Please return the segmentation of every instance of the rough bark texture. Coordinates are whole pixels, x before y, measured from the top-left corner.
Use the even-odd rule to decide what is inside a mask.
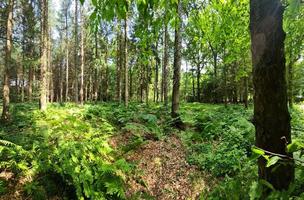
[[[286,142],[291,143],[290,120],[287,103],[287,90],[285,76],[285,65],[284,44],[285,34],[282,28],[283,11],[283,6],[279,0],[250,0],[250,25],[252,45],[253,75],[253,80],[255,93],[254,98],[254,122],[256,129],[256,145],[261,148],[272,152],[287,155],[286,150]],[[289,185],[294,179],[294,170],[293,163],[286,163],[286,165],[279,165],[277,164],[267,169],[265,160],[261,158],[258,162],[259,172],[259,177],[266,180],[274,186],[277,190],[287,189]]]
[[[13,21],[13,14],[14,0],[9,0],[8,5],[8,14],[6,26],[6,37],[5,58],[4,81],[3,79],[3,102],[2,121],[6,122],[9,121],[10,117],[9,107],[10,101],[10,87],[9,70],[11,66],[11,61],[12,41]]]
[[[180,91],[180,83],[181,63],[181,47],[182,43],[181,36],[181,28],[182,24],[181,11],[181,1],[179,0],[177,6],[177,10],[178,20],[175,27],[175,42],[174,61],[174,67],[173,86],[172,101],[172,105],[171,116],[174,118],[179,118],[179,114],[178,113],[179,109]]]
[[[48,59],[47,61],[48,53],[47,49],[48,45],[48,1],[46,0],[41,0],[41,4],[42,14],[41,18],[42,34],[42,39],[41,37],[42,43],[42,53],[41,57],[40,84],[40,110],[45,111],[47,107],[47,71]]]

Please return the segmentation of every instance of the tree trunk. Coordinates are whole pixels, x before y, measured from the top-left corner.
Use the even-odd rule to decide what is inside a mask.
[[[291,62],[288,66],[288,99],[289,107],[292,108],[293,106],[293,66]]]
[[[168,104],[168,68],[169,52],[168,47],[169,49],[169,43],[168,45],[169,39],[168,26],[169,25],[165,24],[164,41],[164,49],[163,66],[163,90],[164,104],[167,108]],[[167,23],[166,21],[165,23]]]
[[[124,76],[125,82],[124,90],[125,100],[125,107],[128,107],[129,96],[128,83],[128,65],[128,43],[127,45],[128,40],[127,35],[128,30],[127,19],[127,15],[124,21],[124,70],[125,78]]]
[[[83,105],[84,101],[84,64],[85,60],[84,55],[85,57],[84,52],[84,19],[83,8],[82,6],[81,12],[81,16],[82,20],[81,25],[81,66],[80,83],[80,104]]]
[[[109,72],[108,57],[108,42],[106,39],[105,59],[106,72],[105,73],[105,82],[104,93],[105,101],[108,101],[109,99],[109,90],[108,92],[109,88]]]
[[[201,69],[200,64],[198,64],[197,69],[197,102],[200,102],[201,97],[200,96],[200,91],[201,93],[200,89],[201,91],[200,87],[200,83],[201,73]]]
[[[48,49],[47,51],[48,43],[48,1],[46,0],[41,0],[42,15],[41,17],[42,35],[42,39],[41,37],[42,44],[41,67],[40,74],[41,72],[40,83],[40,109],[41,111],[45,111],[47,107],[47,71],[48,59],[47,61],[48,53]]]
[[[13,14],[14,0],[9,0],[7,10],[8,14],[6,26],[6,38],[5,59],[4,79],[3,82],[3,105],[2,116],[1,118],[3,122],[8,122],[10,118],[9,103],[10,105],[10,85],[9,70],[11,67],[11,60],[12,42],[13,22]]]
[[[117,44],[116,67],[116,100],[119,102],[121,102],[121,63],[122,65],[121,58],[121,32],[120,23],[121,22],[117,21]]]
[[[247,110],[248,106],[248,77],[245,77],[244,80],[244,96],[243,97],[244,101],[244,105]]]
[[[65,87],[66,85],[65,92],[65,101],[67,102],[69,99],[69,50],[68,33],[68,5],[65,9],[65,29],[66,39],[65,37],[66,41],[66,68]]]
[[[250,26],[252,47],[253,75],[253,80],[255,93],[254,98],[254,122],[256,129],[256,143],[257,147],[276,153],[291,156],[293,155],[286,152],[286,145],[291,142],[290,117],[287,104],[287,90],[285,76],[285,61],[284,46],[285,34],[282,27],[284,9],[280,0],[250,0]],[[261,158],[258,162],[259,172],[260,179],[264,179],[273,185],[275,189],[281,190],[288,189],[289,184],[294,180],[294,167],[292,161],[280,161],[284,164],[275,164],[274,166],[267,168],[265,159]],[[269,189],[265,189],[265,196],[269,191]]]
[[[178,0],[177,7],[177,12],[178,18],[175,27],[175,42],[174,47],[175,45],[174,58],[174,69],[173,84],[172,101],[172,105],[171,114],[172,118],[178,118],[178,122],[177,126],[181,120],[180,119],[179,112],[180,90],[180,83],[181,63],[181,50],[182,44],[181,31],[182,26],[181,5],[181,0]]]
[[[75,80],[74,85],[75,83],[74,91],[74,95],[75,101],[77,104],[79,100],[78,89],[78,0],[75,0],[75,38],[74,55],[74,78]]]

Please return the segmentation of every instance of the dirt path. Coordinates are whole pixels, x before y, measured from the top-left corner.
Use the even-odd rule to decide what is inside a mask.
[[[143,199],[139,194],[148,194],[154,197],[154,199],[161,200],[180,200],[197,199],[202,190],[207,187],[203,177],[205,177],[196,167],[191,166],[187,163],[185,150],[180,140],[177,136],[171,136],[162,141],[149,141],[145,144],[136,150],[129,152],[126,156],[127,161],[136,164],[136,170],[134,175],[128,179],[128,183],[129,187],[127,191],[128,196],[138,194],[139,199]]]

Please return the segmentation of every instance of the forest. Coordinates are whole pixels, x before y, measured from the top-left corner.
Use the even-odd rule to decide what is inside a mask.
[[[266,200],[302,200],[304,196],[304,0],[0,0],[0,9],[0,200]]]

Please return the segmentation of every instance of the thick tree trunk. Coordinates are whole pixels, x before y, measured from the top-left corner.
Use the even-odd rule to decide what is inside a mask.
[[[42,39],[41,37],[42,44],[41,67],[40,74],[41,72],[40,79],[40,109],[41,111],[45,111],[47,107],[47,73],[48,59],[47,61],[48,53],[48,49],[47,51],[48,43],[48,1],[46,0],[41,0],[42,15],[41,19],[42,33]]]
[[[9,121],[10,117],[9,107],[10,101],[10,85],[9,70],[11,67],[11,60],[12,42],[13,22],[13,14],[14,0],[9,0],[7,10],[8,14],[6,26],[6,38],[5,59],[4,79],[3,82],[3,105],[2,116],[1,118],[3,122],[5,122]]]
[[[179,118],[178,121],[177,119],[179,125],[180,124],[180,117],[178,111],[179,113],[180,90],[180,83],[181,63],[181,49],[182,45],[181,30],[182,25],[181,6],[181,0],[178,0],[177,7],[177,12],[178,18],[175,27],[175,35],[174,64],[173,88],[172,97],[172,103],[171,114],[172,118]]]
[[[256,145],[260,148],[276,153],[291,156],[293,155],[286,153],[286,145],[291,142],[290,117],[287,104],[287,90],[285,76],[285,63],[284,44],[285,34],[282,27],[283,15],[284,9],[280,0],[250,0],[250,24],[252,47],[253,73],[253,80],[255,93],[254,98],[254,122],[256,129]],[[281,161],[285,164],[277,164],[271,167],[267,168],[265,159],[261,158],[258,162],[259,172],[260,179],[264,179],[273,185],[276,189],[280,190],[287,189],[289,185],[294,179],[294,167],[292,161]],[[268,190],[265,190],[267,195]]]

